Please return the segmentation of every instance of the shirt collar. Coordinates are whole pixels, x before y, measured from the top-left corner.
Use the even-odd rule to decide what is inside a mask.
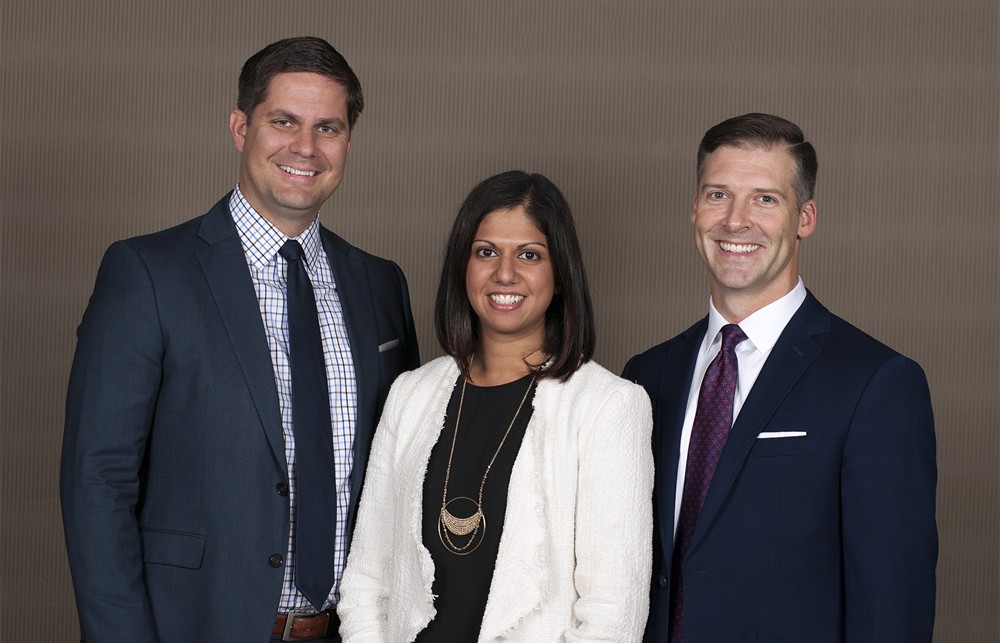
[[[774,346],[787,324],[806,298],[806,289],[800,276],[797,284],[788,294],[756,311],[739,323],[741,329],[755,349],[766,356]],[[708,319],[708,328],[702,347],[704,353],[714,349],[721,343],[720,331],[722,327],[729,323],[717,310],[710,298],[710,307]]]
[[[248,202],[237,184],[229,201],[230,210],[246,254],[251,264],[258,269],[269,263],[273,262],[283,244],[290,238],[279,230],[256,211]],[[320,255],[320,243],[318,215],[306,230],[295,238],[302,246],[308,267],[313,268]]]

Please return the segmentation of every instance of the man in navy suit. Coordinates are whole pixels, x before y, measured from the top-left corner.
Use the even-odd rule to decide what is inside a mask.
[[[630,359],[622,376],[644,385],[653,402],[656,464],[654,560],[647,642],[728,643],[751,641],[814,643],[847,641],[930,642],[933,628],[937,545],[935,518],[935,441],[929,392],[921,367],[827,311],[805,287],[798,273],[799,245],[816,229],[817,207],[812,198],[817,169],[816,153],[795,124],[769,114],[749,114],[720,122],[706,133],[699,148],[692,221],[697,250],[708,269],[711,297],[708,316],[678,336]],[[706,427],[717,427],[716,442],[706,442]],[[717,374],[731,368],[728,390]]]
[[[228,125],[240,155],[239,184],[206,214],[171,229],[113,244],[104,257],[91,300],[78,331],[78,344],[69,385],[61,478],[64,526],[83,638],[91,643],[304,640],[338,640],[335,607],[370,443],[388,388],[398,373],[418,366],[419,359],[405,278],[395,263],[366,254],[318,224],[318,211],[340,184],[363,99],[358,79],[342,56],[321,38],[292,38],[273,43],[247,60],[240,75],[238,102]],[[318,423],[317,442],[332,441],[332,458],[316,457],[334,484],[297,487],[297,469],[311,454],[296,453],[286,279],[292,261],[278,252],[291,241],[301,247],[315,305],[317,369],[328,381],[313,398],[324,415],[324,399],[329,398],[329,422]],[[325,495],[336,507],[328,545],[330,589],[309,599],[299,590],[295,567],[297,533],[312,526],[296,520],[297,499],[311,492]]]

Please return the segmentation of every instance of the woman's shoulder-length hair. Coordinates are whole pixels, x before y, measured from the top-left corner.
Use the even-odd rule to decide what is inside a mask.
[[[581,251],[569,205],[560,190],[544,176],[517,171],[508,171],[485,179],[471,190],[461,206],[448,238],[435,306],[435,327],[438,339],[444,351],[455,359],[464,377],[469,377],[469,364],[481,345],[476,316],[468,300],[466,288],[466,271],[475,234],[482,219],[492,212],[521,206],[546,238],[553,269],[555,292],[546,313],[544,351],[548,358],[544,371],[539,371],[538,376],[566,381],[581,366],[592,358],[596,340],[593,309]]]

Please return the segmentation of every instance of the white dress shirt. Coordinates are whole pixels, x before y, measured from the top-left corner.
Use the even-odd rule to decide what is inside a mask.
[[[775,344],[787,324],[806,298],[806,289],[800,277],[798,283],[788,294],[755,312],[740,322],[739,326],[748,338],[735,347],[738,365],[738,379],[734,397],[733,420],[734,424],[743,405]],[[708,327],[699,352],[692,379],[680,440],[680,449],[676,485],[674,525],[675,533],[682,502],[687,457],[694,419],[703,378],[709,366],[721,349],[721,328],[730,323],[719,313],[710,298]]]

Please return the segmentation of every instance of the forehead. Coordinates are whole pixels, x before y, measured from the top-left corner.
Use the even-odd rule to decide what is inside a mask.
[[[347,112],[347,89],[334,79],[314,72],[282,72],[274,75],[269,81],[262,105],[266,105],[270,109],[292,109],[296,107],[315,109],[331,112],[336,112],[335,117]]]
[[[791,185],[797,168],[795,159],[785,144],[768,147],[745,147],[721,146],[706,157],[701,184],[729,183],[755,180],[760,181],[765,180],[773,184],[784,185]]]
[[[518,205],[511,208],[505,208],[492,211],[483,217],[478,226],[476,237],[490,240],[509,239],[544,241],[545,235],[540,231],[535,222],[527,213],[522,205]]]

